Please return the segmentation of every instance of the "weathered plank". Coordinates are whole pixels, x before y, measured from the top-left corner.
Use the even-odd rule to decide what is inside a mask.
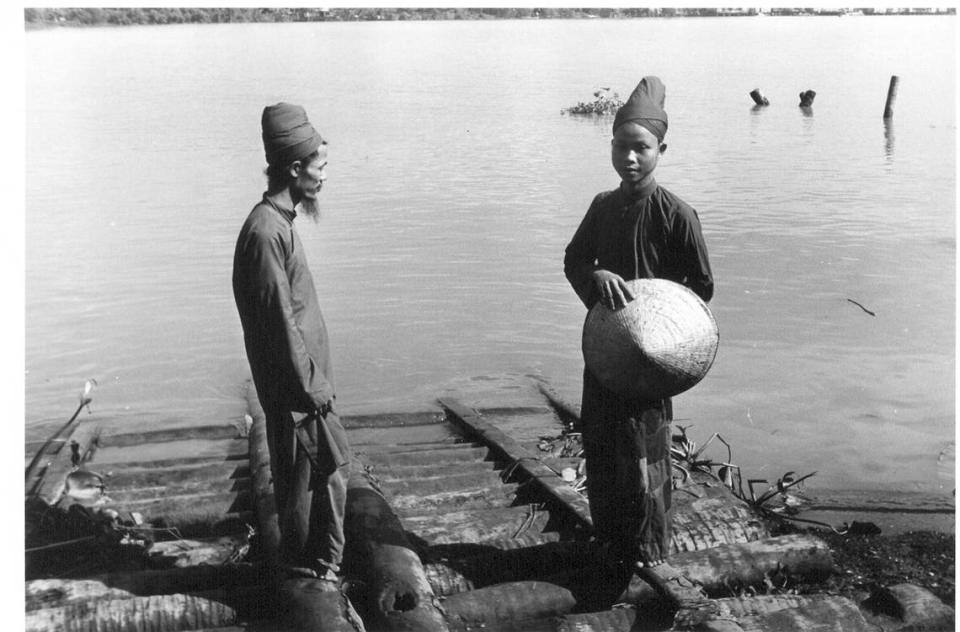
[[[423,425],[394,427],[365,427],[347,430],[347,435],[350,445],[354,447],[373,445],[379,447],[392,446],[407,446],[428,443],[446,443],[451,444],[462,442],[462,437],[448,424]]]
[[[113,470],[103,476],[108,491],[128,489],[137,489],[149,487],[164,487],[173,485],[194,483],[199,481],[216,480],[238,480],[249,479],[250,475],[249,469],[245,464],[234,461],[221,461],[212,462],[204,461],[172,467],[167,466],[153,467],[135,467]]]
[[[346,430],[369,428],[373,429],[380,428],[407,427],[429,425],[443,425],[445,421],[443,413],[438,411],[430,411],[426,412],[373,414],[369,415],[351,415],[342,417],[341,422]]]
[[[107,447],[98,449],[95,459],[91,466],[102,469],[133,464],[141,466],[144,461],[193,459],[224,460],[234,457],[246,456],[248,452],[248,440],[244,438],[230,438],[226,439],[192,439],[143,444],[132,450],[127,447]]]
[[[519,469],[523,471],[544,491],[556,500],[564,507],[586,528],[592,530],[592,521],[587,500],[563,480],[558,473],[545,465],[539,457],[522,446],[504,432],[482,419],[478,414],[452,399],[441,399],[440,403],[449,413],[452,419],[462,425],[469,433],[478,437],[494,450],[499,452]]]
[[[537,510],[534,505],[495,509],[480,509],[456,511],[410,515],[405,511],[397,509],[406,529],[430,545],[453,543],[483,543],[502,538],[515,538],[525,533],[540,534],[545,530],[550,519],[550,512]]]
[[[236,426],[229,424],[223,425],[207,425],[177,428],[169,428],[137,432],[129,432],[113,434],[104,434],[99,445],[104,448],[120,448],[134,446],[141,446],[145,444],[192,440],[210,440],[237,439],[239,432]]]
[[[475,447],[468,443],[461,446],[454,446],[429,450],[383,452],[379,451],[368,452],[361,449],[356,450],[355,453],[365,464],[394,466],[401,465],[434,466],[444,464],[460,464],[466,461],[479,460],[485,459],[489,451],[487,447]]]

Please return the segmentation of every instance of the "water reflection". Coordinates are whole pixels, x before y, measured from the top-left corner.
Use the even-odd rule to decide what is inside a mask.
[[[893,122],[891,118],[883,118],[884,129],[885,149],[885,154],[888,160],[893,159],[894,147],[894,139],[895,139]]]

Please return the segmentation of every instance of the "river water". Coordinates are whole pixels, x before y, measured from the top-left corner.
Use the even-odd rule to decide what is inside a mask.
[[[248,371],[230,285],[233,245],[241,223],[264,189],[259,117],[263,106],[283,100],[303,104],[332,149],[321,222],[298,221],[332,338],[340,407],[344,414],[429,409],[438,395],[457,394],[480,405],[501,405],[540,380],[569,402],[579,401],[583,309],[562,275],[563,250],[595,193],[618,185],[609,161],[610,119],[564,115],[560,112],[607,86],[625,97],[644,74],[658,74],[666,84],[670,131],[657,179],[699,210],[718,286],[711,306],[721,331],[720,354],[705,381],[675,400],[675,414],[699,443],[719,431],[748,477],[774,479],[788,470],[817,472],[812,487],[952,492],[955,430],[955,188],[956,160],[954,17],[860,17],[595,20],[196,25],[52,30],[26,33],[25,421],[28,438],[70,417],[85,379],[98,380],[91,414],[137,429],[159,423],[228,423],[244,416]],[[887,125],[881,117],[891,74],[901,77],[894,116]],[[747,92],[758,86],[772,103],[756,110]],[[798,108],[799,91],[818,92],[811,111]]]

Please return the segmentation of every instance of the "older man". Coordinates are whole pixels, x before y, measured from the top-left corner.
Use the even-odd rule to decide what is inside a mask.
[[[289,575],[336,581],[344,549],[343,523],[348,473],[349,449],[342,426],[333,408],[336,398],[327,332],[302,244],[294,225],[299,210],[315,220],[319,217],[317,198],[326,178],[327,144],[311,124],[302,106],[280,103],[265,108],[262,115],[262,136],[267,162],[268,189],[244,222],[236,245],[233,272],[233,288],[254,383],[266,418],[266,428],[281,535],[281,561]]]

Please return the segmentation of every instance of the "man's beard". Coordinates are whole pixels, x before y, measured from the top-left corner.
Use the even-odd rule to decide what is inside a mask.
[[[303,198],[300,203],[300,209],[302,213],[315,222],[318,222],[321,216],[321,208],[317,196],[310,198]]]

